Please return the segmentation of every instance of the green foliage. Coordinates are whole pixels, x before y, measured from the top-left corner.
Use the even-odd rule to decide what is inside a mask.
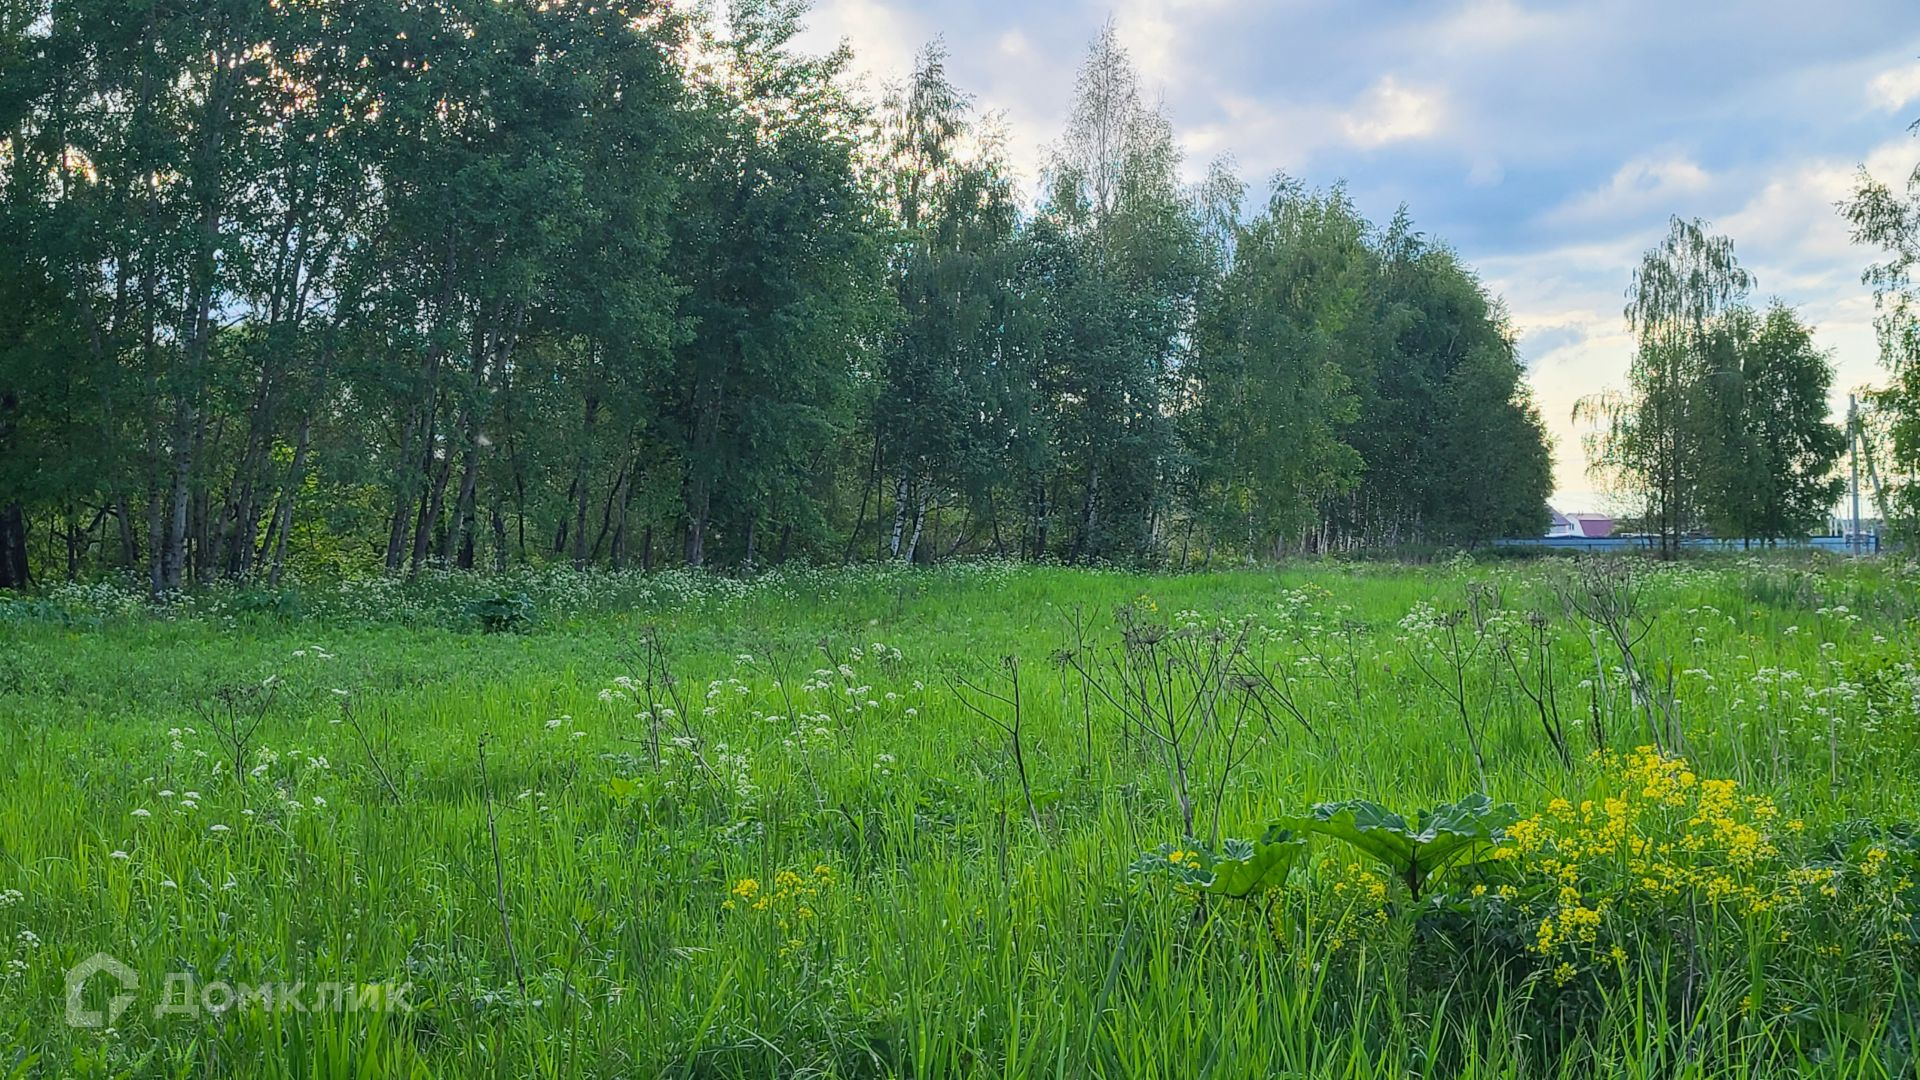
[[[1874,288],[1876,307],[1875,327],[1881,362],[1889,381],[1870,395],[1879,423],[1868,429],[1868,436],[1883,445],[1874,485],[1881,496],[1879,508],[1907,544],[1920,544],[1920,288],[1915,281],[1915,268],[1920,265],[1920,167],[1907,176],[1903,191],[1869,174],[1863,166],[1851,197],[1839,207],[1851,227],[1853,242],[1874,248],[1882,258],[1865,269],[1862,280]]]
[[[1278,825],[1336,839],[1362,852],[1396,876],[1416,901],[1426,892],[1435,878],[1450,871],[1461,871],[1486,861],[1504,838],[1504,829],[1520,818],[1512,804],[1495,804],[1484,794],[1472,794],[1460,800],[1420,811],[1413,823],[1372,801],[1360,800],[1316,804],[1307,815],[1281,819]]]
[[[481,598],[471,603],[468,609],[470,615],[486,633],[524,632],[533,626],[535,619],[535,604],[525,593],[510,593],[502,592]]]
[[[296,618],[300,612],[300,595],[297,590],[288,588],[253,587],[237,590],[230,600],[230,610],[239,615],[270,616],[280,618]]]
[[[1196,893],[1233,899],[1252,899],[1282,887],[1291,873],[1303,862],[1307,852],[1307,839],[1277,824],[1257,839],[1229,838],[1221,842],[1218,852],[1196,840],[1181,844],[1165,844],[1137,859],[1128,872],[1133,876],[1159,876],[1172,880],[1176,885]]]
[[[1829,421],[1829,389],[1834,374],[1831,359],[1814,345],[1812,331],[1777,300],[1763,317],[1743,309],[1730,312],[1713,340],[1712,392],[1708,401],[1712,453],[1701,470],[1702,514],[1720,536],[1770,540],[1803,536],[1823,527],[1845,486],[1834,470],[1845,447],[1845,434]]]
[[[1192,375],[1200,387],[1197,406],[1188,418],[1189,437],[1195,448],[1195,500],[1214,535],[1239,538],[1251,551],[1274,552],[1313,521],[1320,501],[1353,489],[1364,462],[1339,435],[1359,415],[1351,376],[1340,361],[1353,351],[1351,328],[1365,321],[1364,304],[1373,263],[1364,241],[1366,227],[1341,190],[1316,196],[1290,181],[1277,186],[1267,210],[1235,235],[1232,266],[1201,307]]]
[[[1247,629],[1246,682],[1288,695],[1312,726],[1250,714],[1241,736],[1185,740],[1199,821],[1266,822],[1285,802],[1369,791],[1423,832],[1418,815],[1473,783],[1452,703],[1413,670],[1401,623],[1417,605],[1453,606],[1466,586],[1502,593],[1501,612],[1559,610],[1560,567],[1466,561],[1417,567],[1331,563],[1206,574],[1143,574],[1005,563],[782,568],[754,575],[518,568],[499,576],[428,566],[417,575],[285,582],[301,599],[292,618],[236,617],[232,585],[197,590],[156,611],[138,582],[56,585],[0,610],[0,888],[0,1019],[8,1060],[32,1080],[152,1073],[275,1080],[335,1075],[624,1077],[701,1071],[718,1077],[1058,1075],[1553,1076],[1768,1077],[1843,1058],[1868,1075],[1902,1075],[1920,968],[1909,942],[1920,872],[1894,826],[1834,826],[1920,819],[1910,628],[1920,582],[1903,563],[1736,556],[1645,569],[1643,658],[1669,659],[1693,768],[1777,801],[1768,833],[1781,849],[1714,900],[1718,821],[1652,799],[1644,835],[1699,836],[1686,894],[1657,896],[1587,837],[1582,805],[1625,790],[1583,754],[1564,767],[1505,667],[1469,668],[1492,789],[1520,806],[1556,810],[1581,847],[1581,916],[1557,886],[1564,845],[1433,877],[1417,902],[1372,855],[1301,829],[1276,853],[1259,825],[1214,852],[1210,884],[1249,900],[1184,896],[1155,851],[1138,890],[1126,874],[1144,848],[1186,833],[1167,761],[1120,709],[1042,659],[1075,644],[1067,616],[1084,607],[1086,663],[1120,644],[1119,606],[1158,611],[1194,638]],[[215,1018],[154,1017],[169,972],[211,982],[413,982],[412,1013],[287,1012],[245,1002]],[[1554,617],[1552,682],[1578,746],[1640,730],[1636,704],[1615,677],[1600,691],[1584,626]],[[1039,820],[1029,818],[1006,745],[939,678],[1008,654],[1023,657],[1023,739]],[[98,950],[134,965],[143,995],[110,1036],[64,1024],[62,971]],[[229,748],[196,708],[217,686],[278,685],[237,782]],[[526,635],[483,635],[465,606],[495,593],[526,593],[541,616]],[[635,656],[639,627],[657,627],[671,682]],[[1854,658],[1879,689],[1855,691]],[[1770,904],[1749,914],[1745,886]]]
[[[1593,421],[1599,430],[1587,439],[1590,469],[1601,479],[1642,500],[1646,525],[1660,537],[1663,554],[1673,554],[1682,535],[1700,526],[1702,474],[1717,452],[1712,439],[1713,396],[1718,386],[1713,377],[1712,344],[1730,312],[1740,310],[1753,279],[1736,260],[1731,240],[1711,233],[1705,221],[1675,218],[1661,243],[1644,254],[1627,291],[1627,319],[1638,340],[1625,391],[1586,397],[1575,408],[1575,420]]]
[[[1625,393],[1608,392],[1581,400],[1574,417],[1599,426],[1587,444],[1591,468],[1599,477],[1641,501],[1645,525],[1660,536],[1663,554],[1673,555],[1682,536],[1707,527],[1726,538],[1768,541],[1804,535],[1823,523],[1843,485],[1832,472],[1846,438],[1829,420],[1828,392],[1833,375],[1832,361],[1814,346],[1811,332],[1778,300],[1762,318],[1745,305],[1752,278],[1738,263],[1730,240],[1710,233],[1705,222],[1675,219],[1667,239],[1646,253],[1629,289],[1627,315],[1639,341]]]
[[[0,18],[0,119],[9,135],[0,181],[0,588],[34,577],[139,574],[155,599],[214,582],[450,567],[719,565],[987,554],[1145,564],[1202,550],[1274,555],[1312,534],[1340,544],[1471,543],[1537,525],[1545,450],[1498,305],[1445,248],[1414,234],[1405,215],[1376,231],[1345,199],[1283,183],[1262,215],[1242,221],[1243,186],[1223,161],[1198,192],[1182,183],[1179,141],[1110,26],[1093,42],[1043,197],[1023,209],[995,118],[978,115],[935,45],[877,106],[851,85],[845,50],[810,56],[800,45],[805,3],[758,0],[701,8],[441,0],[351,5],[214,3],[147,9],[83,0]]]

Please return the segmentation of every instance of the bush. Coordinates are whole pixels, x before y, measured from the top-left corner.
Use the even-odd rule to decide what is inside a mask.
[[[520,633],[531,629],[534,622],[535,608],[533,601],[527,594],[502,592],[476,600],[469,606],[469,614],[477,620],[483,632],[490,634],[508,632]]]

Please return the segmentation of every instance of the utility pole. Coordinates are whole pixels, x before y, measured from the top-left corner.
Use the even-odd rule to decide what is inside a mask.
[[[1857,395],[1850,393],[1848,419],[1850,466],[1851,530],[1848,540],[1848,549],[1857,553],[1863,547],[1862,533],[1859,449],[1861,433],[1858,411]]]

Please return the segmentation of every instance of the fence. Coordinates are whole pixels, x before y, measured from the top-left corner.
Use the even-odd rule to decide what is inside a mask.
[[[1822,550],[1844,555],[1876,554],[1882,549],[1878,535],[1860,536],[1819,536],[1779,540],[1772,543],[1711,538],[1683,538],[1679,544],[1686,549],[1723,551],[1764,550],[1768,547]],[[1496,540],[1494,545],[1505,547],[1534,547],[1543,549],[1596,552],[1650,550],[1659,547],[1659,537],[1633,535],[1602,538],[1569,537],[1516,538]]]

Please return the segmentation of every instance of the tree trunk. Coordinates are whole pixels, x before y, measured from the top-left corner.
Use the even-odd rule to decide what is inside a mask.
[[[130,572],[138,565],[139,555],[137,536],[133,526],[129,501],[124,494],[117,494],[115,498],[114,509],[119,535],[122,568]]]
[[[491,525],[495,545],[494,568],[497,573],[505,573],[508,563],[508,542],[505,518],[496,501],[490,508]]]
[[[905,561],[912,564],[915,560],[924,531],[927,512],[928,494],[924,489],[919,492],[913,514],[913,529],[905,551]]]
[[[252,569],[253,555],[257,548],[260,488],[264,486],[273,435],[271,430],[272,372],[270,362],[263,365],[255,395],[248,411],[246,438],[232,487],[221,515],[225,527],[217,539],[216,570],[228,577],[245,577]]]
[[[479,409],[476,401],[462,403],[456,428],[462,440],[460,482],[456,495],[453,518],[441,540],[440,556],[443,563],[453,562],[462,569],[471,569],[471,542],[473,503],[480,453]],[[473,393],[475,399],[485,394],[489,355],[492,347],[488,337],[476,329],[472,343]],[[452,449],[448,447],[445,476],[451,476]],[[440,507],[436,505],[435,515],[436,521]]]
[[[574,519],[571,527],[572,543],[572,560],[576,569],[584,568],[588,558],[587,535],[587,518],[590,493],[589,473],[591,466],[592,440],[599,404],[598,396],[589,393],[584,405],[581,449],[576,458],[573,489],[574,497]]]
[[[172,429],[175,441],[170,484],[168,490],[161,544],[157,552],[158,569],[154,583],[154,592],[160,596],[180,589],[185,565],[192,463],[192,430],[197,416],[188,395],[183,391],[176,407]]]
[[[711,499],[710,483],[698,472],[693,480],[688,497],[688,522],[685,549],[685,559],[688,566],[696,568],[704,567],[706,555],[706,535]]]
[[[432,543],[432,539],[443,512],[445,491],[451,475],[452,457],[450,452],[439,455],[439,468],[434,468],[433,440],[430,436],[423,470],[429,479],[419,504],[410,558],[410,572],[417,573],[427,559]]]
[[[889,558],[900,559],[902,549],[903,537],[908,517],[909,476],[903,470],[896,482],[894,496],[894,514],[889,543]]]
[[[862,486],[862,497],[854,525],[848,536],[842,559],[843,565],[851,562],[851,557],[865,523],[869,503],[878,480],[879,460],[879,443],[876,437],[868,475]]]
[[[402,430],[394,487],[394,499],[384,563],[389,572],[398,572],[408,550],[410,536],[409,523],[413,518],[418,500],[419,486],[430,470],[433,429],[432,402],[423,406],[416,403]],[[423,454],[414,443],[424,428],[427,451]]]
[[[627,523],[635,488],[635,476],[641,463],[636,459],[622,470],[623,488],[614,520],[609,555],[610,567],[617,571],[624,569],[627,555]]]
[[[624,517],[625,494],[628,472],[623,465],[603,506],[602,521],[591,548],[583,554],[576,549],[575,569],[580,569],[599,560],[601,550],[611,536],[618,545],[618,521]]]
[[[0,508],[0,588],[20,590],[30,585],[28,558],[27,528],[23,505],[17,501]]]
[[[1099,480],[1099,471],[1097,462],[1090,466],[1081,516],[1081,526],[1070,561],[1078,562],[1084,557],[1090,557],[1094,531],[1097,521],[1097,511]]]
[[[286,551],[295,505],[304,476],[309,449],[312,421],[309,415],[303,418],[296,440],[295,450],[284,487],[269,525],[269,535],[272,540],[272,551],[269,575],[269,585],[277,587],[282,579]]]

